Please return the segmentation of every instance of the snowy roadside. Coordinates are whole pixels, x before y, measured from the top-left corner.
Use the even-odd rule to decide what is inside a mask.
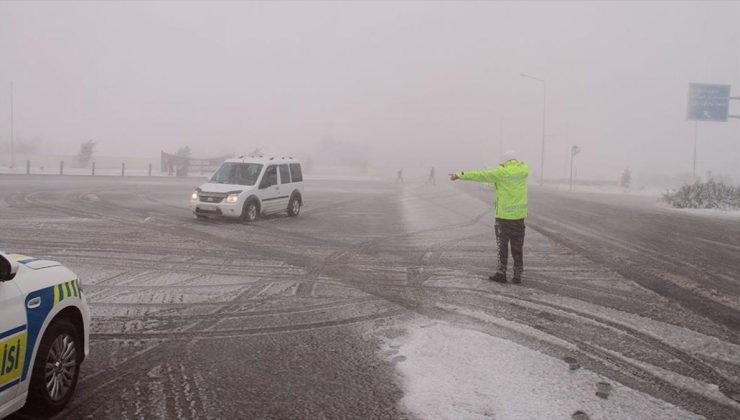
[[[420,321],[407,325],[406,335],[386,342],[385,354],[391,355],[402,380],[404,395],[401,401],[402,407],[422,419],[524,419],[571,418],[579,410],[592,419],[698,419],[702,417],[608,379],[584,368],[571,371],[566,363],[526,347],[480,332],[460,328],[442,321]],[[607,399],[596,396],[598,382],[609,382],[612,388]]]
[[[442,321],[418,319],[403,326],[405,333],[386,340],[380,353],[392,362],[400,376],[404,394],[401,403],[404,409],[422,419],[569,419],[580,410],[591,419],[693,419],[702,417],[584,368],[571,371],[564,361],[541,352],[501,338]],[[693,353],[710,354],[715,358],[737,364],[734,346],[723,346],[721,342],[706,347],[704,337],[678,328],[661,329],[666,325],[658,321],[645,323],[641,317],[612,310],[608,314],[622,323],[651,333],[660,340],[674,344]],[[534,328],[465,307],[436,304],[437,308],[515,330],[561,347],[575,349],[574,345]],[[440,221],[429,212],[428,203],[413,197],[418,193],[413,189],[406,189],[402,201],[406,232],[433,229]],[[436,187],[435,196],[442,201],[449,197],[452,204],[447,211],[469,218],[486,210],[487,204],[458,195],[446,187]],[[544,294],[538,298],[580,308],[585,312],[601,313],[602,308],[572,299]],[[726,402],[727,398],[715,389],[709,389],[705,383],[682,383],[684,388],[699,392],[705,389],[709,398]],[[611,384],[612,390],[607,400],[596,396],[597,386],[601,381]],[[643,366],[648,371],[659,373],[653,366]],[[475,224],[490,225],[485,218]],[[618,358],[625,360],[624,354],[614,354]],[[675,381],[687,379],[674,376]]]
[[[565,192],[576,194],[589,194],[620,195],[639,197],[652,197],[657,198],[655,205],[662,209],[694,216],[730,219],[736,220],[740,218],[740,210],[724,209],[681,208],[676,208],[671,206],[662,199],[665,189],[654,188],[626,189],[615,185],[611,186],[607,185],[603,186],[586,186],[578,185],[573,192],[569,192],[569,185],[565,184],[546,184],[545,188]]]
[[[661,201],[658,205],[661,209],[682,214],[699,217],[724,219],[735,220],[740,220],[740,210],[711,209],[691,208],[678,208],[670,206],[669,204]]]
[[[615,184],[613,185],[575,185],[573,192],[578,193],[616,194],[641,196],[654,197],[660,197],[666,190],[652,187],[650,188],[625,188]],[[551,189],[559,191],[570,192],[570,184],[546,183],[545,188]]]

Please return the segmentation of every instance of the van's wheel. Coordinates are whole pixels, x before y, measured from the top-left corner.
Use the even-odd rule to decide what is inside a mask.
[[[289,200],[287,212],[289,216],[293,217],[297,216],[300,212],[301,206],[301,201],[299,197],[299,196],[294,194]]]
[[[255,221],[259,213],[257,204],[255,200],[250,200],[245,203],[242,213],[242,220],[249,223]]]
[[[80,365],[82,361],[84,351],[82,343],[77,330],[69,321],[61,319],[53,322],[47,329],[40,344],[34,363],[25,411],[40,415],[49,416],[56,414],[67,404],[72,397],[78,381]]]

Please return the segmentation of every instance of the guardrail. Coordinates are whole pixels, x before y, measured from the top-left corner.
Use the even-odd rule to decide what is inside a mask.
[[[81,168],[70,168],[66,166],[64,160],[59,161],[58,170],[41,166],[34,167],[31,160],[26,160],[25,168],[21,167],[10,168],[6,167],[0,167],[0,174],[33,175],[51,175],[66,176],[70,175],[81,176],[146,176],[150,177],[155,176],[175,176],[172,174],[153,170],[153,164],[148,164],[148,169],[129,169],[124,161],[119,168],[112,167],[100,168],[93,161],[89,167]]]

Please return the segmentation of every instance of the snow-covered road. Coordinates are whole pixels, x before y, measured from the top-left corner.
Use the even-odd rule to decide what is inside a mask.
[[[565,418],[580,410],[592,418],[736,418],[740,413],[738,390],[740,371],[738,330],[727,326],[725,315],[737,315],[733,261],[727,257],[713,276],[729,277],[715,288],[685,273],[694,283],[686,285],[673,270],[673,284],[723,306],[719,314],[688,303],[609,263],[630,257],[615,251],[627,247],[619,234],[607,235],[589,223],[576,230],[557,194],[532,191],[533,211],[525,244],[525,278],[523,286],[493,284],[486,279],[495,263],[490,190],[441,184],[396,186],[376,181],[308,180],[305,207],[299,218],[268,217],[251,224],[194,220],[185,204],[197,180],[122,178],[0,176],[0,248],[61,261],[79,274],[93,311],[92,354],[85,363],[76,397],[62,416],[106,418],[172,417],[241,418]],[[598,381],[610,382],[613,390],[606,400],[595,395]],[[573,357],[581,367],[571,372],[564,358]],[[603,227],[620,230],[617,221]],[[632,268],[645,260],[627,260]],[[654,209],[659,218],[672,217]],[[598,206],[614,208],[607,200]],[[659,248],[649,257],[660,258]]]

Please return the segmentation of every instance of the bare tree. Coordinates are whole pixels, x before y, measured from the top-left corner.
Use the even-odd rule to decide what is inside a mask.
[[[188,174],[190,160],[191,154],[191,150],[189,146],[180,147],[176,152],[175,155],[176,156],[175,167],[176,176],[187,176]]]
[[[80,146],[80,150],[78,154],[78,167],[87,167],[91,160],[94,153],[94,149],[96,144],[96,142],[92,140],[85,141],[87,142],[82,142]]]
[[[183,146],[185,147],[181,147],[176,151],[175,155],[179,157],[186,158],[190,158],[191,154],[191,150],[189,146]]]
[[[620,183],[621,187],[625,188],[629,188],[631,185],[631,172],[629,168],[626,168],[621,176],[620,181]]]

